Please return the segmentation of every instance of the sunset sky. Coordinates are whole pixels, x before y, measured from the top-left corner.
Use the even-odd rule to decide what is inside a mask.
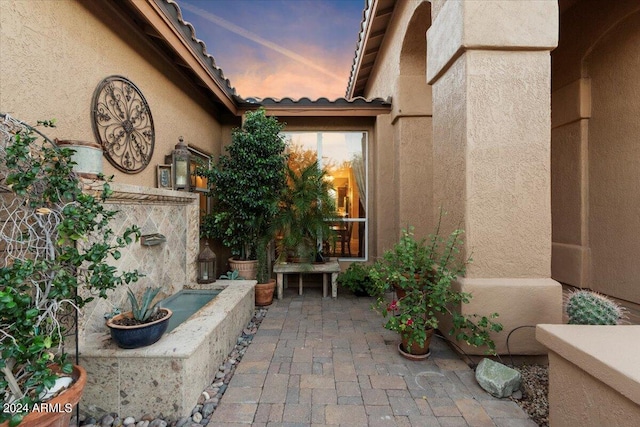
[[[296,99],[304,96],[312,98],[326,97],[332,100],[344,96],[355,52],[365,0],[178,0],[184,19],[194,26],[198,38],[205,42],[207,49],[241,97],[267,97],[282,98],[286,96]]]

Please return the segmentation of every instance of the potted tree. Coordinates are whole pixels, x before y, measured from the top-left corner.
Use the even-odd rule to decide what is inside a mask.
[[[383,296],[379,297],[375,308],[380,311],[386,319],[385,328],[400,332],[401,342],[398,347],[400,353],[409,359],[419,359],[428,357],[431,338],[439,323],[439,316],[447,315],[452,317],[453,325],[448,334],[473,346],[487,346],[488,352],[493,352],[496,347],[489,333],[502,331],[502,325],[493,321],[499,314],[494,313],[487,316],[471,315],[464,315],[451,308],[463,303],[469,303],[471,294],[455,290],[452,285],[458,276],[464,274],[467,264],[471,259],[461,259],[460,254],[462,230],[455,230],[446,239],[439,234],[440,224],[435,231],[427,240],[415,240],[412,227],[402,230],[400,240],[393,249],[385,252],[382,259],[376,262],[371,269],[370,275],[380,295],[396,286],[399,291],[396,298],[389,302]]]
[[[226,147],[228,154],[220,156],[218,164],[208,169],[198,168],[196,173],[209,181],[209,196],[214,199],[213,212],[205,217],[201,229],[201,236],[220,239],[224,245],[232,250],[234,257],[229,260],[232,270],[238,270],[243,279],[255,279],[258,268],[257,249],[271,240],[271,222],[278,211],[279,195],[286,184],[285,173],[286,157],[285,153],[286,143],[280,133],[285,126],[274,117],[267,117],[264,108],[246,114],[242,127],[233,131],[231,144]],[[241,261],[242,265],[235,265],[236,261]]]
[[[337,216],[334,199],[329,192],[333,188],[327,178],[327,171],[318,167],[318,162],[314,161],[299,168],[287,164],[287,184],[282,193],[279,209],[273,224],[275,232],[278,236],[277,245],[280,261],[287,259],[294,262],[307,262],[322,261],[320,241],[335,239],[335,233],[331,228],[331,219],[335,220]]]
[[[0,387],[2,391],[3,411],[0,415],[0,425],[15,426],[26,420],[26,425],[48,426],[52,423],[66,423],[58,417],[71,416],[70,410],[79,400],[86,378],[85,370],[70,363],[64,344],[67,337],[67,318],[95,296],[106,297],[107,291],[121,284],[137,281],[137,271],[120,273],[107,261],[121,257],[119,250],[141,236],[135,225],[116,237],[108,224],[118,212],[107,209],[102,203],[111,193],[108,181],[104,182],[101,194],[96,196],[83,192],[82,186],[72,169],[72,150],[60,148],[36,129],[0,113],[0,196],[0,217],[4,223],[0,230],[0,246],[4,254],[0,261],[0,339],[2,356],[0,360]],[[32,410],[45,402],[64,409],[56,413],[39,412]],[[54,391],[72,380],[72,385],[52,401],[46,402]],[[77,291],[83,285],[90,296],[83,298]],[[52,126],[53,122],[40,122],[46,126]],[[39,133],[45,141],[36,141]],[[91,244],[80,244],[89,239]]]

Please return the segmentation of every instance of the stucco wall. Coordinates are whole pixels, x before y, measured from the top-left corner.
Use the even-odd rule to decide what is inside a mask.
[[[640,199],[637,195],[637,183],[640,177],[636,166],[640,153],[637,142],[640,129],[637,119],[640,108],[640,101],[631,94],[640,92],[640,3],[629,0],[607,3],[605,7],[598,1],[584,0],[576,3],[561,16],[561,35],[558,48],[552,55],[553,74],[552,187],[553,240],[552,275],[558,280],[576,286],[589,287],[622,299],[638,302],[637,279],[640,269],[633,258],[640,246],[633,238],[640,230],[640,221],[635,213],[640,207]]]
[[[592,288],[623,299],[640,302],[639,288],[640,264],[637,260],[640,249],[640,193],[637,186],[640,181],[640,96],[640,11],[624,20],[599,41],[585,61],[586,69],[591,79],[592,116],[589,122],[589,218],[592,261]]]
[[[121,75],[133,81],[144,95],[150,107],[155,125],[155,148],[150,164],[141,173],[129,175],[119,172],[103,159],[105,175],[115,174],[117,182],[156,187],[156,164],[165,164],[164,158],[177,143],[180,136],[184,136],[186,142],[214,152],[219,151],[221,132],[220,126],[210,113],[208,103],[184,77],[175,71],[174,65],[160,58],[157,51],[143,38],[128,28],[104,2],[2,0],[1,5],[0,48],[0,110],[30,123],[43,119],[57,118],[57,128],[48,131],[48,136],[66,139],[95,141],[90,119],[91,99],[96,86],[108,75]]]
[[[431,89],[426,82],[426,31],[431,22],[430,3],[423,1],[397,2],[392,19],[389,23],[365,92],[366,97],[393,97],[393,106],[391,117],[379,117],[376,125],[378,137],[375,142],[375,178],[377,193],[377,210],[380,214],[376,227],[378,239],[376,251],[379,256],[397,241],[400,229],[410,225],[415,227],[416,236],[425,236],[432,231],[434,210],[433,204],[432,177]]]

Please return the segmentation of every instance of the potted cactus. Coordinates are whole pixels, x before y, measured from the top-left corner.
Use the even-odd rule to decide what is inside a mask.
[[[621,324],[625,317],[625,310],[609,298],[596,292],[585,290],[579,290],[571,293],[567,298],[565,304],[565,309],[568,319],[568,324],[587,325],[616,325]]]
[[[128,296],[132,309],[131,311],[117,315],[107,320],[106,324],[110,328],[112,340],[121,348],[130,349],[147,346],[156,342],[160,339],[167,329],[169,320],[172,315],[172,311],[167,308],[159,308],[158,302],[151,304],[159,292],[161,288],[147,288],[139,302],[132,291],[128,289]]]

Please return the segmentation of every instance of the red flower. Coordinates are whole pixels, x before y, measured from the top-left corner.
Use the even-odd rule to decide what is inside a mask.
[[[414,322],[410,317],[406,322],[407,326],[411,326]]]
[[[391,311],[396,310],[398,306],[396,299],[395,301],[394,299],[388,307],[388,310]]]

